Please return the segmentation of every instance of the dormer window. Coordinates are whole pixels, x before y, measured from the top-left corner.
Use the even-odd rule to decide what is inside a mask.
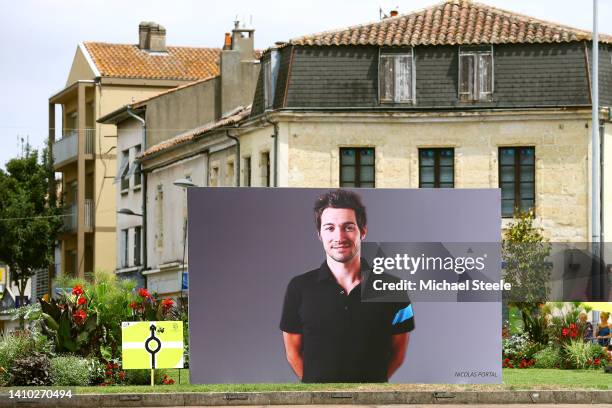
[[[463,102],[491,101],[493,92],[493,50],[491,45],[484,47],[460,47],[459,52],[459,100]]]
[[[406,52],[393,52],[381,51],[379,58],[379,94],[380,102],[389,103],[414,103],[414,63],[413,52],[412,49]]]
[[[270,109],[273,105],[273,96],[274,92],[272,75],[272,71],[271,60],[268,60],[263,63],[264,94],[264,105],[265,109]]]

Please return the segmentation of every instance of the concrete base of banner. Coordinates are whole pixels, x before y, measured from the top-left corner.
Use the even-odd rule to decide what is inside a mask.
[[[0,395],[0,407],[9,406],[30,407],[164,407],[191,406],[255,406],[278,405],[370,405],[421,404],[587,404],[608,404],[612,399],[612,391],[580,390],[543,390],[541,391],[471,391],[449,392],[401,391],[349,392],[314,391],[310,392],[252,392],[236,393],[164,393],[130,394],[78,394],[69,399],[22,400],[9,399],[7,394]]]

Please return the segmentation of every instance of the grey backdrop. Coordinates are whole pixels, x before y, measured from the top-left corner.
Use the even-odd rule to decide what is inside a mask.
[[[188,190],[190,365],[191,383],[257,383],[297,381],[285,358],[281,332],[278,328],[285,288],[292,277],[318,267],[324,261],[324,252],[317,238],[312,211],[315,197],[330,189],[208,188],[192,188]],[[401,383],[501,383],[501,303],[454,303],[414,302],[415,329],[412,333],[405,362],[390,381]],[[357,189],[367,207],[368,233],[366,241],[393,242],[498,242],[500,238],[500,194],[498,189]],[[495,376],[478,376],[483,371],[493,372]]]

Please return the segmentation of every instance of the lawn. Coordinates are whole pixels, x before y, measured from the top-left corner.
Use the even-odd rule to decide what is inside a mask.
[[[479,391],[547,389],[583,389],[606,390],[612,389],[612,375],[606,374],[601,370],[569,370],[547,369],[503,369],[503,384],[485,385],[411,384],[304,384],[296,383],[274,384],[230,384],[190,385],[188,379],[188,370],[181,370],[179,383],[179,370],[168,370],[170,376],[176,381],[176,385],[153,386],[119,386],[97,387],[77,387],[77,393],[127,393],[168,392],[257,392],[280,391]]]

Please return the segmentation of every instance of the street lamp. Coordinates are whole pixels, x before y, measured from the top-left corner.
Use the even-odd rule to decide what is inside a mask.
[[[126,208],[122,208],[117,211],[118,215],[119,214],[135,216],[144,217],[142,216],[144,215],[133,212],[131,209]]]
[[[187,178],[182,178],[184,179],[179,179],[174,181],[173,184],[178,187],[185,188],[196,187],[196,183],[195,185],[191,180]]]

